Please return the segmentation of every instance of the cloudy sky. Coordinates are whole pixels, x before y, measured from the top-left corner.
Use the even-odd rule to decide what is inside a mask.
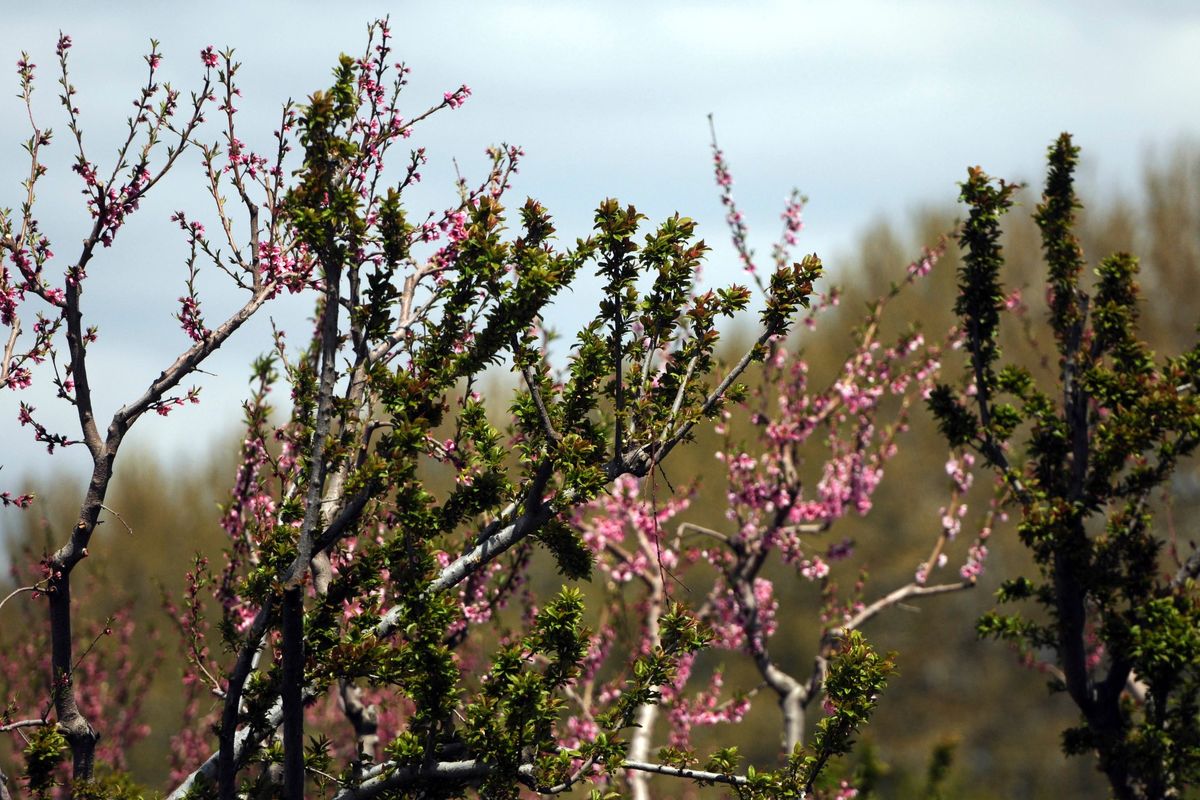
[[[880,216],[899,220],[915,205],[952,202],[967,164],[980,164],[993,174],[1036,181],[1045,148],[1059,131],[1072,130],[1088,157],[1087,180],[1107,191],[1136,191],[1139,168],[1149,155],[1200,135],[1200,3],[1190,2],[788,2],[543,2],[531,3],[266,3],[20,3],[6,7],[0,35],[0,64],[9,64],[0,109],[0,207],[19,205],[24,123],[13,66],[24,49],[40,67],[40,122],[66,134],[54,94],[54,44],[60,29],[74,37],[73,72],[92,158],[106,163],[145,69],[140,55],[152,36],[162,43],[164,77],[183,89],[198,86],[202,46],[235,47],[242,66],[244,138],[265,150],[280,104],[325,85],[338,52],[361,52],[368,20],[390,13],[398,54],[414,69],[407,106],[414,114],[464,82],[475,92],[464,108],[439,116],[414,137],[431,154],[418,202],[441,208],[451,200],[452,158],[468,176],[482,174],[484,147],[501,141],[523,146],[528,154],[515,187],[516,197],[535,195],[556,215],[565,238],[586,233],[596,202],[610,195],[635,204],[653,219],[678,211],[700,220],[703,235],[716,246],[706,274],[712,281],[737,279],[711,175],[706,115],[712,112],[736,178],[736,191],[762,250],[778,229],[782,198],[795,185],[810,197],[803,248],[821,253],[834,269],[858,231]],[[84,312],[101,327],[92,356],[101,419],[142,390],[188,343],[171,317],[183,280],[183,242],[166,218],[177,207],[210,221],[195,160],[183,164],[91,268]],[[210,452],[214,435],[230,430],[244,392],[248,360],[268,346],[266,318],[246,329],[208,367],[201,406],[140,423],[126,444],[168,454]],[[15,422],[18,398],[35,404],[42,420],[69,433],[72,415],[38,387],[20,394],[0,392],[0,489],[57,465],[86,474],[85,452],[47,458]],[[42,218],[63,264],[84,234],[78,180],[71,172],[66,136],[59,135],[42,193]],[[285,303],[272,312],[283,325],[302,330],[306,307]],[[572,296],[561,327],[596,299],[585,287]],[[214,288],[214,303],[232,299]]]

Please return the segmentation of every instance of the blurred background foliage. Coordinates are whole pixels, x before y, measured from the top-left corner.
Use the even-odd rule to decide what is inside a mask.
[[[974,620],[990,607],[999,580],[1030,568],[1009,522],[993,534],[985,570],[975,590],[917,601],[878,616],[863,629],[877,647],[898,651],[899,676],[892,680],[846,774],[857,774],[865,795],[883,798],[1095,798],[1107,791],[1090,758],[1064,759],[1059,748],[1060,730],[1076,721],[1066,695],[1049,696],[1045,675],[1019,665],[1017,654],[1002,644],[976,640]],[[180,601],[184,574],[199,551],[216,561],[224,542],[217,507],[228,496],[239,436],[232,427],[228,441],[213,443],[168,465],[133,453],[124,458],[106,505],[125,521],[109,514],[76,590],[82,620],[101,620],[131,600],[140,631],[134,642],[134,659],[155,671],[141,717],[153,731],[130,754],[130,768],[145,786],[161,786],[166,777],[169,736],[179,725],[182,703],[179,639],[164,611],[163,592]],[[1182,145],[1146,164],[1141,191],[1117,196],[1085,189],[1079,234],[1090,264],[1117,249],[1141,256],[1144,297],[1143,334],[1158,352],[1177,353],[1194,339],[1200,307],[1200,147]],[[848,536],[856,545],[856,557],[835,566],[831,578],[849,587],[862,564],[868,569],[867,600],[909,581],[940,529],[939,510],[949,497],[945,446],[923,408],[917,408],[867,517],[844,520],[822,535],[832,542]],[[953,228],[960,209],[948,203],[914,211],[907,220],[879,220],[864,230],[851,253],[821,254],[844,293],[839,307],[822,315],[814,332],[802,331],[794,342],[810,365],[812,386],[827,385],[854,344],[852,332],[869,302],[903,277],[906,265]],[[1030,327],[1010,326],[1003,346],[1018,362],[1054,367],[1042,325],[1045,315],[1040,238],[1030,215],[1039,190],[1034,182],[1006,221],[1006,289],[1022,288]],[[71,481],[51,479],[31,488],[39,495],[33,509],[3,519],[9,559],[29,565],[60,540],[77,510],[79,488]],[[796,674],[807,674],[819,635],[820,586],[776,568],[780,628],[772,642],[772,655]],[[708,430],[694,444],[674,452],[666,474],[676,488],[698,481],[694,502],[681,519],[720,529],[725,522],[723,466],[712,457],[722,443]],[[957,254],[953,245],[930,277],[896,299],[885,315],[893,335],[915,322],[933,341],[952,326]],[[741,727],[696,729],[699,749],[736,744],[750,763],[770,764],[777,755],[780,718],[772,699],[762,696]],[[25,595],[6,604],[0,620],[0,656],[44,630],[43,606]],[[1180,540],[1198,537],[1192,521],[1200,504],[1200,470],[1192,464],[1178,473],[1169,515],[1159,515],[1160,526],[1180,522]],[[708,668],[723,664],[729,690],[751,690],[759,681],[749,659],[730,653],[705,654],[692,680],[705,681]],[[950,564],[932,581],[951,580],[987,502],[986,482],[972,498],[972,509]],[[655,796],[699,796],[695,789],[657,779]],[[558,588],[554,569],[535,570],[534,589],[540,594]],[[0,758],[10,767],[21,741],[12,733],[0,746]],[[754,440],[745,416],[733,416],[733,440]],[[507,392],[489,391],[497,421],[507,414]],[[701,598],[707,586],[675,588],[678,599]],[[7,702],[15,687],[6,683],[0,670],[0,698]],[[44,682],[44,675],[18,673],[14,680]],[[0,576],[0,594],[14,587],[12,576]],[[956,377],[959,364],[947,358],[946,377]],[[824,457],[814,439],[811,467]]]

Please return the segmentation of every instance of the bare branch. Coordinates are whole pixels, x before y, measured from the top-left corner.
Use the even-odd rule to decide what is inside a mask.
[[[831,629],[826,635],[831,641],[841,638],[848,632],[856,629],[881,612],[909,598],[930,596],[974,588],[976,581],[966,580],[961,582],[928,586],[913,582],[905,585],[876,600],[861,610],[842,625]]]
[[[38,585],[31,585],[33,586],[20,587],[14,590],[2,600],[0,600],[0,610],[10,600],[23,592],[32,592],[43,591],[44,589]]]
[[[494,768],[476,759],[450,762],[437,762],[419,767],[398,767],[390,762],[378,765],[370,771],[371,777],[355,788],[346,788],[334,795],[333,800],[369,800],[391,790],[425,782],[441,785],[471,785],[487,777]],[[620,767],[628,772],[655,774],[735,786],[749,786],[749,779],[741,775],[728,775],[683,767],[677,767],[641,760],[625,759]],[[564,783],[550,787],[531,786],[538,795],[560,794],[575,784]],[[518,774],[532,784],[534,767],[530,764],[525,764],[518,768]]]
[[[45,719],[34,718],[30,719],[26,719],[0,725],[0,732],[7,732],[24,728],[35,727],[42,727],[55,724]]]

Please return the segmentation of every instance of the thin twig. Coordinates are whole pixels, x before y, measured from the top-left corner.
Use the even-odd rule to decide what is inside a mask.
[[[957,583],[940,584],[931,586],[921,585],[914,582],[905,585],[878,599],[861,610],[843,625],[830,629],[827,637],[831,639],[840,638],[850,631],[856,629],[881,612],[911,597],[922,597],[969,589],[975,587],[975,580],[965,580]]]
[[[19,587],[13,591],[2,600],[0,600],[0,610],[10,599],[23,592],[35,592],[40,591],[39,585],[31,585],[33,586]]]
[[[715,539],[725,544],[730,544],[730,539],[727,535],[715,530],[690,522],[681,522],[677,528],[677,536],[682,536],[688,531],[692,531]]]
[[[555,429],[550,418],[539,387],[527,365],[521,363],[520,370],[540,416],[544,431],[550,441],[557,445],[561,440],[561,436]],[[515,359],[519,348],[519,343],[515,334],[512,338],[512,345]]]
[[[118,512],[101,503],[100,508],[107,511],[119,520],[131,536],[134,535],[134,531],[122,517]]]

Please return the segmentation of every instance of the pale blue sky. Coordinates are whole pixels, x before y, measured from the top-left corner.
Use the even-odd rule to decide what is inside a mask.
[[[514,196],[535,195],[556,215],[564,238],[586,233],[596,202],[613,195],[658,219],[677,210],[698,220],[714,251],[705,275],[712,281],[738,280],[711,174],[706,114],[713,111],[737,181],[735,188],[762,251],[777,232],[783,197],[795,185],[810,197],[802,249],[821,253],[834,269],[860,229],[882,215],[901,221],[914,205],[952,202],[967,164],[980,164],[995,175],[1036,180],[1045,148],[1060,130],[1072,130],[1088,157],[1087,179],[1110,191],[1136,191],[1136,176],[1147,154],[1200,134],[1200,4],[1091,2],[692,2],[527,3],[28,3],[6,7],[0,35],[0,81],[0,206],[18,205],[23,123],[12,66],[24,48],[40,66],[42,123],[67,133],[54,96],[54,45],[59,29],[73,36],[74,77],[93,156],[103,163],[145,69],[140,56],[151,36],[161,41],[165,76],[184,89],[197,86],[203,45],[234,46],[242,63],[244,138],[263,147],[281,102],[324,86],[338,52],[360,52],[368,20],[390,12],[398,53],[413,69],[408,108],[415,113],[463,82],[475,95],[461,110],[443,115],[413,138],[428,147],[431,161],[416,205],[444,206],[451,198],[452,157],[468,175],[481,173],[484,146],[501,141],[522,145],[527,153]],[[195,161],[188,161],[91,267],[85,311],[102,329],[93,353],[100,418],[137,394],[187,343],[171,316],[183,286],[183,241],[166,217],[177,207],[210,221]],[[267,347],[265,318],[241,333],[208,367],[201,406],[140,422],[126,444],[167,454],[208,452],[213,435],[230,430],[243,394],[249,359]],[[22,477],[60,464],[85,475],[85,452],[47,457],[15,423],[18,399],[35,403],[43,420],[69,431],[73,416],[41,388],[22,393],[0,392],[0,488],[17,489]],[[66,136],[60,136],[43,189],[43,217],[62,263],[84,233],[76,177],[70,174]],[[558,324],[564,328],[596,298],[585,286],[573,295]],[[292,303],[273,312],[282,323],[302,332],[306,308]]]

